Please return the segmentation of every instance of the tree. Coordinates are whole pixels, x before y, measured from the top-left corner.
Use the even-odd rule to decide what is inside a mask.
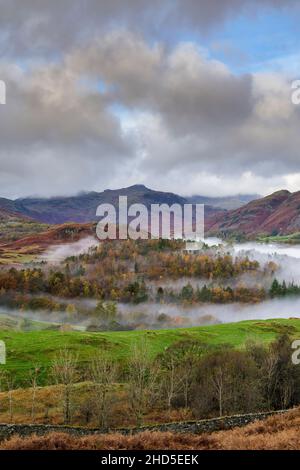
[[[260,383],[260,376],[259,369],[254,360],[248,353],[240,351],[229,350],[225,350],[207,355],[202,358],[196,366],[195,381],[193,388],[193,408],[197,415],[204,416],[212,415],[217,412],[220,417],[226,413],[230,414],[237,413],[244,413],[260,409],[262,398]]]
[[[13,420],[13,392],[15,385],[15,380],[14,375],[13,373],[8,371],[9,370],[1,370],[0,373],[0,390],[2,391],[7,390],[8,394],[8,401],[9,413],[10,421],[12,424]]]
[[[270,289],[270,294],[271,298],[285,296],[287,293],[287,288],[285,280],[281,285],[277,280],[278,279],[274,279]]]
[[[141,426],[144,414],[154,389],[157,376],[157,372],[156,368],[153,368],[149,357],[149,349],[148,344],[145,340],[141,340],[133,345],[128,366],[129,371],[128,375],[129,387],[128,391],[130,407],[135,415],[137,426]]]
[[[71,420],[72,394],[73,387],[75,382],[78,377],[77,364],[78,366],[78,356],[74,354],[70,351],[66,349],[63,349],[58,352],[53,362],[52,369],[52,373],[55,380],[57,384],[63,384],[63,407],[64,423],[69,424]]]
[[[190,301],[193,299],[194,291],[192,286],[190,283],[182,287],[181,292],[181,297],[183,300]]]
[[[161,368],[162,370],[160,376],[162,380],[162,391],[163,397],[166,401],[169,414],[175,401],[179,399],[183,394],[185,406],[187,409],[187,405],[189,392],[190,381],[192,370],[189,366],[192,365],[188,359],[188,353],[183,357],[180,355],[181,351],[178,351],[174,348],[167,352],[161,359]]]
[[[212,296],[211,291],[205,284],[200,291],[198,288],[197,295],[197,299],[202,302],[207,302],[211,301]]]
[[[226,379],[225,372],[225,371],[221,364],[220,366],[216,367],[212,372],[211,380],[213,385],[214,394],[218,402],[219,410],[219,416],[222,417],[223,415],[223,408],[224,392]]]
[[[117,307],[115,303],[113,302],[107,302],[99,301],[94,311],[94,315],[101,325],[106,326],[108,326],[112,323],[116,321],[117,315]]]
[[[190,340],[183,340],[168,347],[166,351],[159,356],[159,363],[161,384],[162,398],[167,401],[167,406],[170,412],[172,406],[184,406],[186,410],[190,404],[190,399],[193,380],[195,373],[195,369],[203,351],[203,347],[197,342]]]
[[[90,369],[90,375],[94,386],[93,395],[95,408],[99,427],[102,429],[106,429],[108,425],[108,419],[112,409],[113,399],[112,386],[117,376],[117,369],[115,363],[108,358],[100,354],[93,360]]]
[[[299,404],[300,400],[300,373],[298,368],[292,363],[291,356],[291,340],[287,334],[282,334],[275,342],[271,344],[268,356],[266,357],[265,368],[266,386],[265,391],[271,408],[280,409],[284,409]]]
[[[36,398],[36,394],[38,383],[38,378],[41,370],[39,366],[35,366],[33,370],[30,371],[29,380],[29,382],[31,386],[32,391],[31,406],[31,419],[33,423],[35,420],[35,412]]]
[[[75,315],[76,311],[76,308],[74,304],[68,304],[66,308],[66,312],[67,316],[69,319],[73,319]]]
[[[135,282],[128,284],[128,285],[125,290],[125,292],[127,296],[130,301],[137,304],[146,301],[148,297],[147,294],[147,289],[144,280],[140,281],[142,282],[136,281]]]

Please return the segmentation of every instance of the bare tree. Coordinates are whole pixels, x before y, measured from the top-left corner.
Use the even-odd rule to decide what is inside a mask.
[[[176,371],[175,362],[173,357],[171,357],[170,360],[169,368],[167,376],[167,390],[166,388],[167,394],[167,404],[169,412],[170,413],[171,411],[172,401],[175,395],[176,391]]]
[[[157,376],[157,369],[152,367],[149,352],[148,344],[145,340],[141,340],[133,345],[131,355],[129,362],[129,372],[128,376],[129,382],[129,400],[131,408],[135,416],[137,425],[140,426],[142,423],[143,417],[154,390]]]
[[[269,350],[269,351],[265,358],[263,372],[264,370],[264,379],[266,390],[266,397],[268,409],[271,409],[273,400],[274,391],[278,385],[278,378],[276,372],[277,367],[278,359],[277,355],[275,351]]]
[[[57,384],[63,384],[63,405],[64,423],[69,424],[71,420],[72,391],[75,383],[78,377],[78,372],[77,368],[78,364],[78,356],[66,349],[64,349],[59,351],[53,362],[52,369],[52,373],[55,380]]]
[[[218,402],[219,410],[219,416],[222,417],[223,415],[223,398],[225,381],[224,372],[224,371],[221,365],[214,370],[212,372],[211,380],[215,394],[215,396]]]
[[[7,390],[8,404],[10,422],[13,422],[13,392],[15,384],[15,380],[13,374],[7,370],[1,370],[0,375],[0,383],[1,391]]]
[[[296,395],[297,385],[299,382],[299,376],[297,370],[293,365],[291,361],[291,340],[288,335],[283,334],[270,345],[269,351],[264,364],[264,372],[266,387],[267,402],[270,408],[281,408],[285,409],[293,405],[295,401],[297,401]]]
[[[114,362],[102,355],[98,355],[91,364],[90,373],[92,381],[93,381],[94,389],[93,395],[98,424],[101,429],[107,428],[110,413],[113,402],[113,393],[112,386],[116,379],[117,375],[117,368]]]
[[[35,421],[35,417],[36,395],[38,384],[38,378],[41,370],[39,366],[35,366],[33,370],[30,371],[29,380],[32,392],[31,399],[31,419],[34,424]]]
[[[190,350],[184,355],[183,359],[180,363],[177,372],[179,382],[180,390],[182,391],[184,402],[184,406],[187,411],[189,405],[190,399],[190,394],[192,386],[194,375],[194,370],[197,359],[198,361],[198,357],[195,352],[196,351]]]
[[[166,403],[169,414],[176,399],[178,405],[184,403],[185,409],[187,409],[189,404],[189,399],[194,372],[195,363],[198,359],[197,350],[193,347],[184,350],[181,345],[178,347],[169,349],[160,359],[161,371],[160,376],[162,384],[162,395]]]
[[[178,360],[171,354],[164,360],[164,369],[162,375],[162,381],[163,395],[165,398],[169,414],[171,413],[172,405],[175,399],[183,388],[183,378],[179,372],[179,367]]]
[[[8,393],[9,409],[10,422],[12,423],[13,421],[13,391],[15,387],[15,379],[13,373],[9,372],[7,372],[5,376],[5,378],[7,386]]]

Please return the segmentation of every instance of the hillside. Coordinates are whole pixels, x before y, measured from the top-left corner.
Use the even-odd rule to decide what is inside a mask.
[[[226,198],[211,198],[200,196],[194,196],[190,198],[186,198],[173,193],[152,190],[143,185],[135,185],[130,187],[113,190],[108,189],[102,192],[88,192],[68,197],[42,198],[21,198],[13,201],[8,199],[0,198],[0,209],[11,210],[17,213],[45,223],[58,224],[66,222],[76,222],[83,223],[90,222],[95,220],[96,209],[100,203],[109,203],[117,206],[119,196],[124,195],[128,196],[128,205],[136,203],[140,203],[145,205],[149,208],[151,204],[167,204],[171,205],[175,203],[182,205],[186,203],[199,203],[206,204],[206,212],[210,215],[221,212],[228,208],[234,208],[242,206],[251,199],[255,199],[256,195],[250,196],[234,196]]]
[[[87,237],[95,237],[95,231],[92,224],[82,224],[70,223],[53,226],[54,227],[35,223],[32,226],[32,230],[24,233],[20,232],[16,232],[13,241],[8,241],[4,238],[1,238],[0,249],[0,264],[15,263],[31,261],[33,257],[42,253],[51,246],[76,242]]]
[[[226,212],[222,214],[220,213],[207,220],[207,229],[210,234],[216,234],[225,236],[242,234],[246,236],[253,237],[260,235],[285,235],[300,232],[300,192],[293,193],[283,190],[274,193],[266,197],[256,200],[250,202],[246,205],[236,210]]]
[[[36,363],[48,367],[56,353],[64,347],[78,353],[81,364],[89,361],[100,349],[104,352],[108,353],[110,357],[121,363],[129,357],[132,345],[143,338],[146,338],[149,345],[149,353],[153,359],[172,345],[189,342],[196,342],[205,348],[217,348],[224,344],[237,348],[243,347],[247,339],[258,339],[263,342],[269,343],[282,333],[287,333],[298,338],[300,333],[300,320],[296,319],[280,320],[246,321],[229,324],[222,324],[203,327],[182,328],[161,330],[101,332],[97,333],[74,331],[58,331],[50,330],[21,332],[13,329],[9,331],[0,329],[0,340],[5,340],[9,361],[5,367],[14,372],[16,380],[26,379],[26,374]]]
[[[26,216],[19,213],[15,213],[8,209],[0,208],[0,244],[11,242],[27,236],[31,234],[37,234],[48,229],[49,225],[41,223],[31,218]],[[1,199],[0,202],[1,205]]]

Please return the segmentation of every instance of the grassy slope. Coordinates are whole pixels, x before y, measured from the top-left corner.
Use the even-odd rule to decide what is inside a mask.
[[[15,372],[17,379],[26,379],[27,371],[35,365],[49,366],[53,357],[58,350],[65,347],[77,353],[81,362],[89,361],[99,349],[118,361],[125,361],[129,354],[133,343],[144,337],[148,338],[149,350],[152,357],[162,352],[169,346],[179,341],[194,340],[215,347],[227,344],[239,348],[243,347],[246,340],[252,338],[267,342],[274,340],[281,333],[286,332],[295,338],[300,337],[300,320],[294,319],[287,320],[247,321],[237,323],[168,330],[91,333],[72,331],[68,332],[52,331],[33,331],[27,332],[0,330],[0,340],[5,340],[7,351],[7,368]]]
[[[265,243],[267,242],[274,243],[284,243],[295,244],[299,244],[300,240],[300,233],[298,232],[288,235],[266,236],[268,237],[259,237],[258,240]]]

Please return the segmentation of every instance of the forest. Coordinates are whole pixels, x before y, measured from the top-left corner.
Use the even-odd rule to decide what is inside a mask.
[[[157,328],[180,325],[180,321],[168,313],[160,310],[165,306],[186,308],[195,306],[220,304],[255,304],[271,299],[300,295],[300,287],[293,282],[278,281],[276,277],[280,267],[272,260],[261,263],[244,255],[235,256],[228,251],[206,246],[199,252],[191,253],[185,252],[183,241],[169,240],[130,240],[120,241],[104,242],[77,256],[70,256],[59,263],[49,263],[42,261],[16,266],[4,266],[0,272],[0,307],[13,311],[17,310],[26,317],[26,312],[47,319],[50,312],[54,314],[57,322],[74,324],[84,321],[90,331],[134,329],[148,325]],[[143,308],[145,304],[161,306],[150,320]],[[119,304],[127,305],[126,309],[120,309]],[[140,309],[136,311],[138,304]]]

